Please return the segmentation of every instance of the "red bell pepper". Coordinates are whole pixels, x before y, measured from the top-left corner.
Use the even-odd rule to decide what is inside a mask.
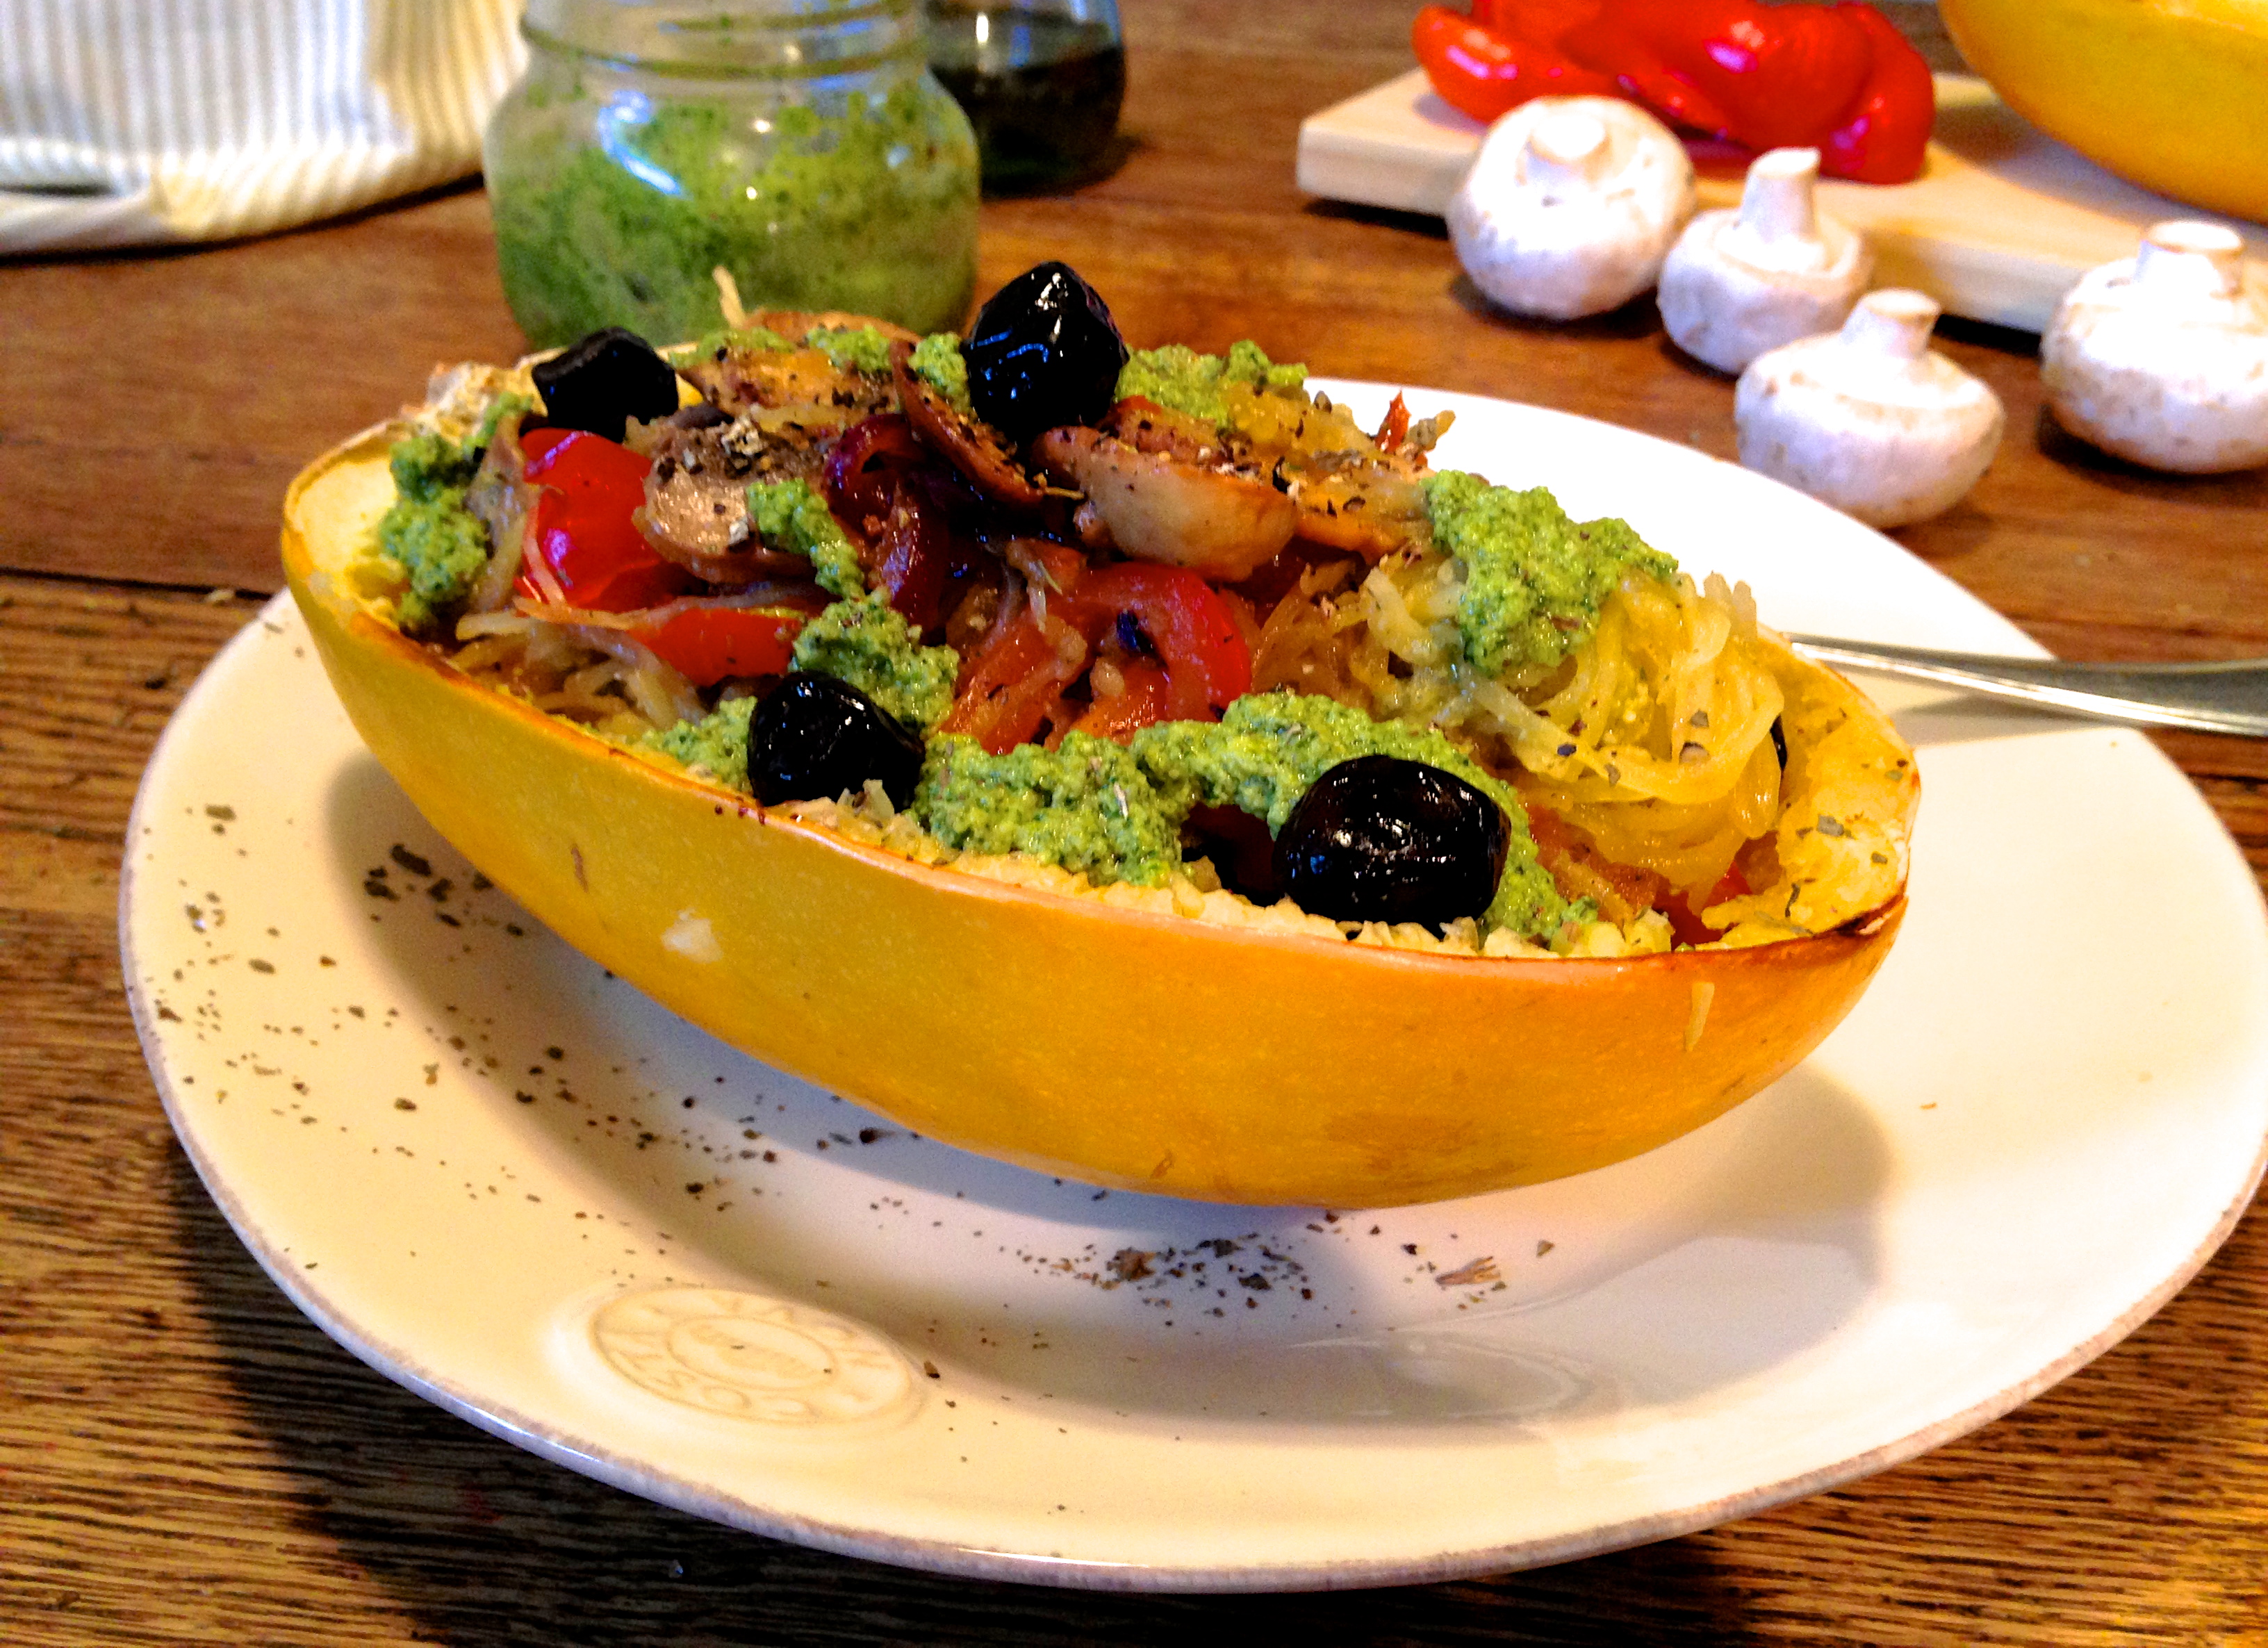
[[[526,553],[541,565],[523,570],[515,588],[534,600],[592,611],[627,612],[664,602],[691,586],[690,572],[658,555],[639,533],[631,517],[644,502],[644,483],[651,462],[614,442],[586,431],[545,429],[522,438],[526,480],[545,489],[536,504],[534,531]]]
[[[1836,9],[1867,34],[1872,53],[1872,70],[1856,101],[1822,142],[1822,170],[1827,175],[1874,183],[1904,183],[1920,175],[1934,117],[1933,79],[1928,64],[1886,18],[1868,5],[1848,0]]]
[[[961,487],[957,477],[921,445],[909,421],[900,414],[871,416],[848,430],[829,453],[824,475],[826,500],[836,517],[862,533],[873,549],[867,571],[887,592],[893,607],[924,631],[938,623],[949,583],[966,560],[950,529],[951,496]]]
[[[792,645],[809,614],[796,610],[681,602],[663,607],[625,630],[696,686],[709,686],[729,678],[782,674],[792,668]]]
[[[1088,667],[1093,643],[1056,612],[1052,600],[1044,622],[1027,607],[1012,620],[974,657],[964,663],[953,705],[939,726],[942,733],[972,736],[987,752],[997,754],[1034,739],[1066,688]]]
[[[1550,45],[1498,32],[1443,6],[1430,4],[1421,8],[1412,26],[1412,45],[1435,91],[1454,107],[1482,122],[1491,122],[1521,103],[1542,95],[1616,94],[1614,79],[1581,65]]]
[[[1224,600],[1200,575],[1186,569],[1128,561],[1089,571],[1068,595],[1053,598],[1049,604],[1092,638],[1130,616],[1162,665],[1167,678],[1167,708],[1159,719],[1205,719],[1250,689],[1252,659],[1245,640]]]
[[[1071,729],[1124,743],[1140,728],[1173,717],[1168,714],[1172,690],[1167,671],[1156,665],[1129,660],[1116,666],[1123,686],[1120,693],[1097,695]]]
[[[1904,182],[1918,175],[1934,112],[1933,85],[1926,61],[1880,13],[1862,3],[1765,4],[1763,0],[1477,0],[1472,17],[1428,5],[1413,28],[1413,43],[1436,91],[1456,107],[1487,121],[1538,94],[1586,91],[1627,97],[1675,124],[1754,148],[1820,147],[1823,174],[1876,182]]]
[[[1086,571],[1069,590],[1048,596],[1044,622],[1027,607],[966,666],[941,732],[967,733],[995,754],[1034,738],[1059,707],[1063,691],[1088,669],[1096,645],[1129,619],[1159,663],[1134,658],[1119,667],[1133,691],[1100,718],[1093,707],[1082,714],[1079,726],[1121,739],[1157,720],[1210,718],[1251,687],[1250,651],[1224,599],[1201,576],[1187,570],[1131,561]]]

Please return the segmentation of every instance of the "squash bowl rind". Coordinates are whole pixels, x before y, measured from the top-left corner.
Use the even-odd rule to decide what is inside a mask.
[[[1503,960],[1410,953],[1123,909],[917,864],[770,813],[744,796],[664,769],[465,676],[364,610],[340,578],[393,497],[381,428],[313,463],[289,490],[283,540],[285,572],[333,684],[362,738],[437,831],[564,940],[701,1027],[760,1059],[870,1107],[927,1137],[1037,1170],[1107,1186],[1215,1202],[1361,1207],[1443,1199],[1579,1173],[1644,1152],[1710,1121],[1793,1068],[1846,1014],[1888,952],[1904,913],[1904,895],[1836,932],[1784,944],[1620,959]],[[714,945],[683,942],[689,924],[705,921]]]

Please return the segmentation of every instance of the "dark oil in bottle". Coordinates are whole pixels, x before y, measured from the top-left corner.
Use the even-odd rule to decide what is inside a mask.
[[[984,187],[993,192],[1013,193],[1073,183],[1100,169],[1116,134],[1125,85],[1124,55],[1118,31],[1108,21],[1084,21],[1009,7],[964,8],[932,0],[926,17],[931,69],[968,115],[978,140]]]

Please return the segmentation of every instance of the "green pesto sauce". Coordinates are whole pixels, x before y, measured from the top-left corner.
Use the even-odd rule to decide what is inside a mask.
[[[977,853],[1022,852],[1088,875],[1093,881],[1156,885],[1180,866],[1180,828],[1196,806],[1238,806],[1279,831],[1302,795],[1329,768],[1362,755],[1383,754],[1426,762],[1470,782],[1500,805],[1511,824],[1506,867],[1484,920],[1535,938],[1549,938],[1571,912],[1537,858],[1518,795],[1435,732],[1373,721],[1366,714],[1319,696],[1276,693],[1248,695],[1230,705],[1221,723],[1172,722],[1142,729],[1127,747],[1073,732],[1057,752],[1023,745],[995,757],[960,737],[934,740],[913,811],[948,846]]]
[[[1611,518],[1577,524],[1543,487],[1518,492],[1462,472],[1447,471],[1427,476],[1422,484],[1437,545],[1457,560],[1466,578],[1456,622],[1467,662],[1491,677],[1521,666],[1554,666],[1589,640],[1605,600],[1628,572],[1668,581],[1677,571],[1674,559],[1646,546],[1626,523]]]
[[[407,585],[396,600],[395,622],[406,635],[428,635],[468,597],[489,561],[492,548],[485,524],[463,506],[467,491],[498,423],[506,416],[525,412],[531,404],[525,397],[507,394],[493,404],[475,432],[461,443],[433,431],[420,431],[392,445],[388,464],[398,497],[378,523],[375,552],[399,566]]]
[[[1233,345],[1226,357],[1199,354],[1181,344],[1134,352],[1120,373],[1116,392],[1119,399],[1139,395],[1171,409],[1221,424],[1227,421],[1227,410],[1220,391],[1225,384],[1240,384],[1256,389],[1300,390],[1307,374],[1304,364],[1274,364],[1256,345],[1248,341]]]
[[[966,415],[971,411],[966,363],[957,336],[950,333],[932,333],[922,338],[911,353],[909,364],[910,372],[946,400],[957,410]]]
[[[637,741],[637,747],[659,751],[676,760],[694,774],[726,787],[745,791],[748,788],[747,757],[750,718],[758,701],[751,696],[726,702],[699,721],[682,721],[661,731],[646,732]]]
[[[951,707],[959,658],[951,647],[924,647],[909,621],[887,605],[886,594],[878,590],[860,599],[836,601],[802,629],[793,644],[793,667],[833,675],[857,688],[909,728],[926,736]]]
[[[1073,731],[1054,752],[1038,745],[1022,745],[994,756],[966,737],[948,736],[932,740],[913,808],[937,839],[960,850],[989,854],[1023,852],[1103,883],[1123,880],[1147,886],[1160,883],[1180,863],[1179,820],[1162,805],[1128,750],[1109,740]]]
[[[447,613],[468,600],[489,559],[491,548],[486,526],[464,508],[466,488],[453,485],[420,498],[401,497],[388,510],[377,529],[379,553],[401,566],[409,582],[396,600],[395,622],[403,634],[423,636],[438,629]]]
[[[854,599],[865,592],[865,578],[854,548],[822,499],[806,480],[799,479],[757,483],[747,488],[747,497],[751,525],[766,548],[800,555],[812,561],[814,578],[821,586],[841,598]]]
[[[795,348],[794,342],[772,329],[760,326],[740,328],[727,328],[706,332],[690,345],[681,345],[662,351],[675,363],[682,364],[718,358],[729,352],[784,351]]]
[[[589,95],[571,88],[491,148],[489,182],[504,287],[517,320],[537,348],[563,344],[602,326],[621,325],[657,341],[699,336],[712,327],[718,298],[711,269],[726,267],[750,306],[873,313],[923,331],[955,324],[966,314],[974,291],[978,167],[967,121],[921,77],[910,77],[878,98],[854,91],[843,114],[828,116],[806,105],[777,109],[763,142],[751,142],[747,114],[698,99],[661,102],[638,121],[621,103],[596,110]],[[608,134],[603,149],[588,139],[595,124]]]
[[[1141,729],[1130,747],[1137,763],[1177,824],[1197,806],[1234,806],[1264,820],[1272,835],[1278,833],[1307,790],[1331,767],[1363,755],[1380,754],[1431,764],[1465,780],[1495,800],[1509,819],[1511,837],[1505,871],[1485,919],[1533,938],[1547,938],[1567,916],[1566,905],[1536,857],[1524,808],[1514,791],[1477,764],[1436,731],[1373,721],[1363,712],[1322,696],[1281,692],[1247,695],[1229,706],[1220,723],[1167,722]]]
[[[823,352],[836,367],[880,376],[890,371],[890,344],[888,339],[873,327],[854,328],[813,327],[806,335],[805,343]]]

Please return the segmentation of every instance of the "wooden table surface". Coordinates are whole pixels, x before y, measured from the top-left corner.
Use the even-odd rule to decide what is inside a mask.
[[[172,1140],[122,997],[114,916],[126,813],[152,741],[202,666],[277,582],[273,548],[281,490],[307,457],[411,396],[437,358],[509,358],[521,343],[497,292],[484,197],[468,188],[276,239],[214,249],[0,265],[0,1639],[11,1644],[1138,1642],[1215,1625],[1332,1642],[2199,1644],[2268,1641],[2268,1222],[2253,1216],[2193,1284],[2122,1345],[2018,1412],[1900,1468],[1714,1531],[1543,1571],[1345,1596],[1143,1599],[956,1581],[814,1553],[693,1521],[535,1460],[424,1404],[357,1362],[297,1314],[240,1248]],[[1679,359],[1646,304],[1573,327],[1527,326],[1490,314],[1462,278],[1439,224],[1307,201],[1291,182],[1298,118],[1403,68],[1408,0],[1261,8],[1193,0],[1129,0],[1130,154],[1116,174],[1077,194],[986,207],[983,288],[1044,257],[1068,258],[1108,293],[1130,338],[1220,347],[1244,335],[1322,372],[1505,394],[1588,414],[1732,455],[1731,383]],[[2030,338],[1949,328],[1940,346],[2007,401],[2007,443],[1969,501],[1901,541],[2066,656],[2132,659],[2268,654],[2268,478],[2161,478],[2102,459],[2044,421]],[[2161,739],[2268,875],[2268,744],[2180,734]]]

